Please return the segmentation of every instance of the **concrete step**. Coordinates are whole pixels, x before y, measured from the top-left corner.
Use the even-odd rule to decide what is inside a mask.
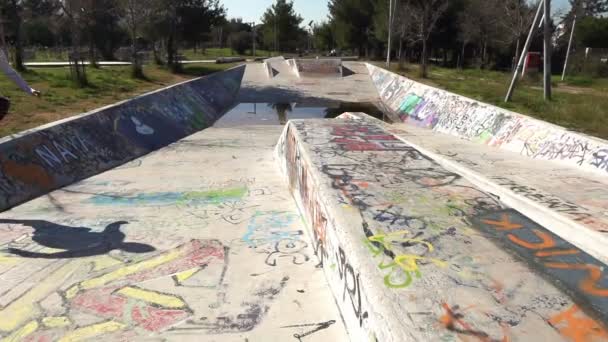
[[[604,272],[605,264],[457,174],[445,168],[428,156],[377,125],[359,121],[329,120],[290,121],[277,147],[277,155],[292,192],[304,217],[316,251],[353,340],[410,341],[464,340],[474,336],[482,340],[515,341],[525,340],[576,341],[607,340],[608,334],[605,326],[608,316],[608,279]]]

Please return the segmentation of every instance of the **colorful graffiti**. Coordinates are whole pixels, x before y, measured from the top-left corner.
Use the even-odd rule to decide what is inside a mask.
[[[603,289],[605,280],[602,267],[580,250],[529,222],[490,214],[511,212],[497,198],[474,187],[458,175],[445,169],[431,159],[405,143],[381,149],[376,141],[391,143],[391,135],[381,128],[362,121],[296,121],[290,122],[277,147],[283,168],[314,241],[313,246],[330,283],[348,326],[364,336],[373,335],[386,340],[416,339],[420,326],[427,326],[422,339],[454,340],[465,338],[494,341],[533,337],[529,323],[548,333],[568,338],[567,333],[547,323],[552,317],[574,303],[569,297],[576,291],[575,302],[594,315],[601,315],[604,305]],[[478,309],[463,305],[442,306],[442,312],[438,317],[434,307],[444,303],[441,293],[477,300]],[[565,213],[586,219],[584,213],[552,198],[541,198],[549,205],[559,206]],[[421,312],[402,312],[405,320],[392,321],[387,313],[400,312],[402,305],[419,308]],[[501,236],[492,236],[476,224],[481,217]],[[523,260],[515,256],[510,244],[531,251]],[[369,292],[384,299],[382,305],[369,304]],[[540,267],[552,270],[546,280],[534,270]],[[532,310],[543,318],[533,322],[525,313]],[[563,266],[569,261],[579,260],[579,266]],[[359,254],[361,243],[369,253]],[[437,330],[437,318],[442,324],[444,330]],[[497,249],[497,243],[507,247]]]
[[[7,333],[11,336],[18,336],[22,339],[39,340],[54,340],[59,337],[86,335],[90,338],[111,332],[120,331],[137,327],[150,331],[160,331],[178,323],[192,315],[192,311],[179,295],[160,292],[140,287],[144,281],[177,275],[183,281],[193,274],[192,270],[203,270],[213,263],[224,264],[227,250],[218,240],[194,240],[173,250],[146,257],[141,260],[125,264],[109,257],[102,257],[96,260],[96,266],[87,278],[74,284],[70,284],[70,278],[87,264],[86,258],[72,261],[55,261],[48,264],[40,275],[45,281],[30,284],[21,290],[22,294],[9,302],[4,304],[5,294],[0,310],[0,314],[3,318],[0,324],[0,334]],[[78,320],[68,308],[93,315],[105,323],[89,325],[87,330],[75,329]]]
[[[509,243],[509,247],[514,249],[520,256],[536,266],[544,272],[548,274],[557,286],[567,287],[569,291],[586,303],[591,303],[595,311],[604,318],[608,318],[608,277],[603,271],[605,265],[593,257],[514,210],[504,210],[485,214],[472,219],[473,224],[496,238]]]
[[[421,84],[372,65],[368,64],[370,74],[384,104],[404,121],[423,127],[464,138],[477,142],[519,153],[525,156],[536,159],[560,161],[570,165],[604,173],[608,171],[608,143],[587,137],[578,133],[573,133],[564,128],[556,126],[457,95]]]
[[[6,141],[0,145],[0,211],[32,198],[123,164],[213,124],[233,103],[239,90],[245,67],[241,66],[222,73],[180,84],[163,90],[138,97],[130,101],[95,112]]]

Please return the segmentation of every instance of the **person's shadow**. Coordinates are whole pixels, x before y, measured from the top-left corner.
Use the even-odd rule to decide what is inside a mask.
[[[124,243],[125,234],[120,231],[121,226],[129,223],[122,221],[115,222],[107,226],[102,233],[92,232],[90,228],[64,226],[50,222],[41,220],[22,220],[0,219],[0,224],[19,224],[31,227],[35,230],[32,240],[44,246],[55,249],[60,249],[65,251],[53,253],[38,253],[12,248],[5,250],[12,254],[27,258],[54,259],[87,257],[106,254],[114,250],[120,250],[131,253],[145,253],[155,251],[155,248],[147,244],[133,243]]]

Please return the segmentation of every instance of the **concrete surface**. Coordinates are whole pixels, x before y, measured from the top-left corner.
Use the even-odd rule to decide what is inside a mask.
[[[368,64],[369,71],[381,97],[387,108],[397,114],[402,121],[483,144],[515,152],[536,160],[547,160],[557,162],[606,175],[608,174],[608,142],[579,133],[571,132],[564,128],[445,91],[418,83],[375,66]]]
[[[343,62],[343,66],[351,71],[347,77],[329,79],[315,78],[300,79],[291,72],[287,62],[271,62],[272,67],[276,69],[278,64],[281,71],[272,78],[268,77],[267,64],[248,64],[244,75],[240,93],[236,101],[243,103],[257,103],[299,102],[306,101],[310,102],[332,100],[347,102],[363,102],[372,103],[379,102],[379,97],[364,63],[352,62]]]
[[[470,337],[491,341],[547,340],[586,341],[608,339],[608,333],[602,325],[608,316],[607,278],[603,273],[604,264],[502,203],[495,197],[477,188],[457,174],[450,171],[378,126],[361,121],[331,120],[296,120],[289,123],[277,147],[277,153],[301,212],[305,215],[315,251],[322,261],[325,272],[353,340],[408,341],[466,340]]]
[[[273,150],[283,126],[251,126],[210,128],[123,166],[54,192],[0,214],[0,243],[5,250],[0,256],[0,335],[8,341],[74,341],[79,340],[136,341],[347,341],[340,316],[307,237],[295,206],[273,160]]]
[[[254,341],[475,341],[608,341],[608,293],[606,233],[608,195],[602,158],[605,141],[569,132],[562,128],[415,83],[364,63],[342,62],[343,77],[300,77],[296,61],[275,58],[158,91],[135,99],[0,140],[0,211],[30,200],[0,214],[0,340],[15,341],[133,340]],[[337,110],[353,111],[379,102],[398,123],[390,124],[354,112],[333,120],[320,120]]]
[[[330,78],[332,77],[339,78],[343,76],[342,67],[342,60],[337,58],[320,58],[318,59],[293,59],[293,68],[297,70],[299,77],[315,77]]]
[[[241,65],[226,72],[189,81],[140,96],[133,99],[15,135],[0,140],[0,211],[58,188],[120,165],[135,158],[156,150],[211,125],[234,104],[245,68]]]

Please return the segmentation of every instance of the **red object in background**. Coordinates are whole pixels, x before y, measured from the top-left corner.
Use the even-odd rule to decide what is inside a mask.
[[[529,52],[526,57],[524,68],[522,75],[522,78],[528,72],[539,72],[542,64],[542,60],[541,53],[539,52]]]

